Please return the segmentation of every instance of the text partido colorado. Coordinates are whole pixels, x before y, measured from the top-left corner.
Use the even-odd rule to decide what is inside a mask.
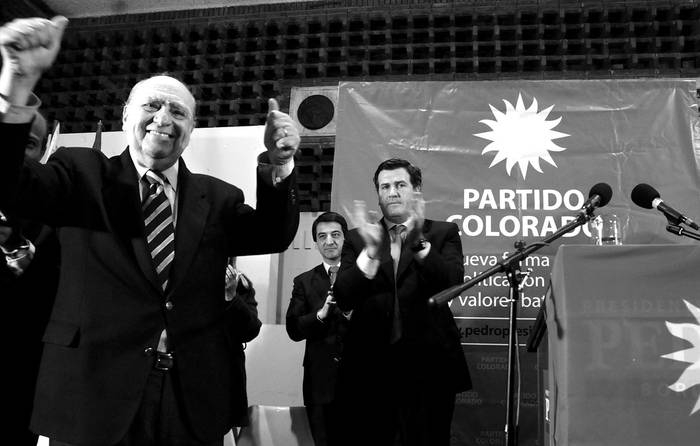
[[[476,210],[485,212],[450,215],[447,220],[459,224],[462,234],[469,236],[504,237],[545,237],[554,233],[561,227],[574,220],[576,216],[572,214],[580,209],[586,200],[581,190],[571,189],[563,192],[553,189],[464,189],[463,206],[465,210]],[[585,225],[575,228],[563,237],[575,237],[582,231],[590,238],[590,230]],[[568,215],[561,215],[559,211],[566,211]],[[503,215],[503,211],[515,211]],[[551,212],[560,215],[546,215]],[[491,215],[488,211],[494,211]],[[534,212],[538,215],[530,215]]]

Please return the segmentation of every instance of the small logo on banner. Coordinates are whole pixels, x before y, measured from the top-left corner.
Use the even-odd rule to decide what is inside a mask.
[[[686,340],[694,346],[687,349],[664,355],[661,357],[690,364],[681,375],[676,382],[667,387],[676,392],[683,392],[696,385],[700,385],[700,309],[684,299],[685,304],[698,322],[698,324],[684,323],[673,323],[666,321],[666,325],[669,332],[674,336]],[[700,410],[700,397],[691,412],[691,415]]]
[[[497,152],[489,167],[490,168],[504,160],[506,161],[506,170],[509,176],[514,165],[518,164],[523,178],[527,176],[527,170],[529,165],[542,174],[540,159],[555,167],[558,167],[549,152],[562,152],[567,149],[557,145],[552,141],[571,135],[553,130],[561,121],[561,116],[554,120],[548,121],[547,117],[555,105],[538,112],[538,102],[534,97],[529,109],[525,107],[520,93],[515,106],[508,101],[504,99],[506,109],[505,114],[490,104],[489,105],[496,120],[485,119],[478,122],[485,124],[492,129],[488,132],[475,134],[475,136],[492,141],[482,151],[482,155],[491,152]]]

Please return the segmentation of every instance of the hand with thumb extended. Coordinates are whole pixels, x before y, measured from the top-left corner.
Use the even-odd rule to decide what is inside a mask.
[[[264,143],[268,151],[268,155],[271,163],[278,165],[286,164],[292,159],[298,148],[300,143],[300,138],[297,126],[289,115],[279,110],[279,105],[275,99],[272,98],[268,100],[268,111],[265,128]]]

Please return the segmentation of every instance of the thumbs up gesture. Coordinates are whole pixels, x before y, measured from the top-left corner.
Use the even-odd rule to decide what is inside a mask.
[[[289,115],[279,110],[279,105],[275,99],[268,99],[268,111],[265,129],[264,143],[268,151],[268,155],[271,163],[277,165],[283,165],[291,161],[299,146],[300,142],[299,132],[297,126]]]

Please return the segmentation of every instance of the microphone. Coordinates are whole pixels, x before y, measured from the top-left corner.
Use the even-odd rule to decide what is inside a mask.
[[[606,183],[597,183],[589,190],[589,197],[578,212],[583,215],[590,215],[593,210],[598,207],[602,207],[608,204],[611,199],[613,193],[611,187]]]
[[[641,183],[634,187],[631,194],[631,198],[634,203],[643,208],[650,209],[655,208],[664,214],[669,221],[678,224],[683,223],[696,230],[700,229],[700,227],[693,220],[682,214],[663,202],[658,191],[648,184]]]

